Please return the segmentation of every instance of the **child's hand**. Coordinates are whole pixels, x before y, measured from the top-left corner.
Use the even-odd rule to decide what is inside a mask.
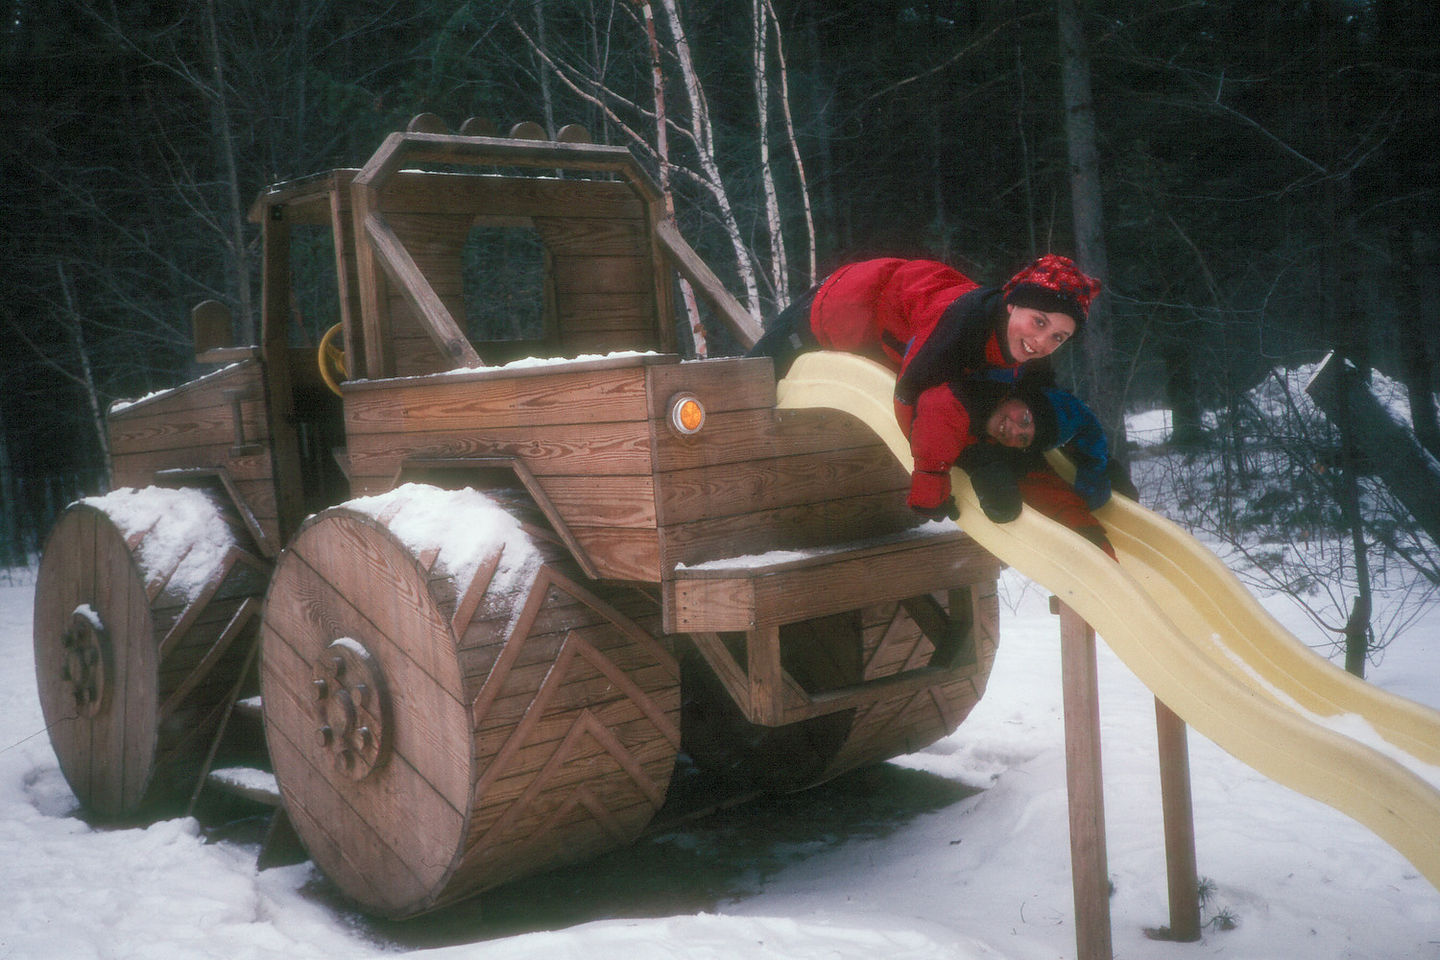
[[[1006,461],[991,461],[977,466],[969,472],[976,499],[981,502],[981,510],[997,524],[1006,524],[1020,516],[1020,487],[1015,480],[1015,473]]]
[[[1014,520],[1021,512],[1022,500],[1013,469],[1007,462],[997,459],[977,465],[968,472],[977,498],[984,513],[992,522],[1004,523]]]

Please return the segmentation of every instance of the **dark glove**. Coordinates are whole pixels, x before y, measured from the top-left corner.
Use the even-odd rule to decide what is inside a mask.
[[[984,513],[992,522],[1005,523],[1014,520],[1021,512],[1022,500],[1014,471],[1009,463],[1002,459],[992,459],[977,465],[967,471],[977,498]]]
[[[1108,461],[1106,467],[1109,482],[1114,491],[1138,503],[1140,499],[1140,495],[1129,474],[1128,466],[1112,456]]]
[[[911,504],[911,509],[919,515],[929,520],[940,520],[944,519],[957,520],[959,515],[958,505],[953,495],[945,498],[939,505],[932,507],[923,507]]]

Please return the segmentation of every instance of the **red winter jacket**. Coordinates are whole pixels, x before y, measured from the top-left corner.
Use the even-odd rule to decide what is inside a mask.
[[[821,348],[866,354],[886,362],[898,375],[895,402],[896,416],[911,446],[914,465],[909,505],[927,509],[938,507],[950,494],[949,470],[961,453],[982,438],[985,416],[973,417],[955,388],[960,377],[990,369],[1018,370],[1020,364],[1010,357],[1001,332],[1005,317],[999,288],[983,288],[950,266],[937,261],[884,258],[850,263],[831,274],[816,291],[809,312],[810,327]]]
[[[819,344],[826,349],[873,354],[877,345],[886,362],[898,373],[909,350],[927,339],[946,310],[961,296],[979,285],[948,265],[935,261],[886,258],[857,262],[842,267],[829,276],[816,291],[810,312],[810,326]]]

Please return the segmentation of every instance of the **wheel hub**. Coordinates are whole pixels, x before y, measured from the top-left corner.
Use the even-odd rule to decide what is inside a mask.
[[[317,741],[331,756],[335,769],[352,780],[362,780],[387,761],[390,750],[390,709],[382,672],[378,662],[360,642],[346,636],[330,643],[312,664],[312,682],[315,695],[315,715],[318,722]]]
[[[60,678],[69,688],[78,716],[93,717],[100,713],[106,703],[111,644],[108,634],[99,616],[89,604],[83,604],[73,611],[70,625],[62,637],[63,659]]]

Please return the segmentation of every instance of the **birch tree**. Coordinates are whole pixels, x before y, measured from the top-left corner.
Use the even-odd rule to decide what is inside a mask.
[[[673,50],[682,76],[683,88],[689,109],[691,140],[703,175],[699,181],[709,192],[717,208],[721,224],[733,247],[738,276],[745,293],[743,302],[757,323],[761,318],[760,300],[753,261],[744,241],[734,209],[720,171],[716,155],[714,131],[704,90],[696,70],[688,39],[676,0],[662,0],[673,42]]]
[[[644,21],[647,43],[651,61],[651,72],[654,100],[656,151],[660,183],[667,218],[674,222],[676,210],[673,191],[671,185],[671,167],[666,113],[664,73],[661,53],[652,6],[648,0],[638,0]],[[708,353],[708,346],[695,293],[689,281],[682,277],[679,282],[682,300],[696,357],[705,357]]]
[[[770,158],[769,97],[768,58],[767,54],[768,18],[765,8],[765,0],[752,0],[751,7],[752,45],[752,71],[756,113],[756,136],[759,159],[758,170],[763,189],[765,233],[769,257],[769,279],[776,301],[782,303],[788,302],[788,267],[778,198]]]

